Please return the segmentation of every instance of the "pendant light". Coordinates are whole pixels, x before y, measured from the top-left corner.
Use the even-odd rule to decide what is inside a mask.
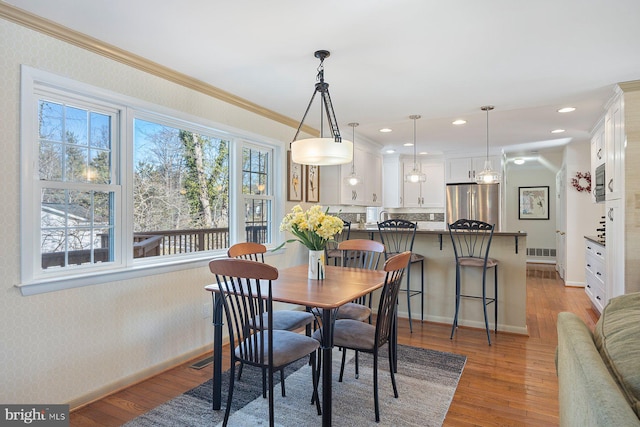
[[[417,183],[426,182],[426,175],[420,171],[417,161],[416,124],[416,120],[422,117],[419,115],[412,115],[408,117],[413,120],[414,124],[413,148],[414,150],[413,160],[414,160],[413,170],[405,175],[405,182]]]
[[[353,155],[352,151],[353,145],[351,141],[343,140],[341,137],[330,96],[329,91],[329,84],[324,81],[324,69],[323,65],[324,59],[330,56],[330,52],[325,50],[318,50],[313,55],[320,60],[320,64],[318,68],[317,81],[313,94],[291,144],[292,161],[299,164],[323,166],[324,165],[332,165],[345,164],[351,162]],[[320,134],[319,138],[311,138],[296,140],[315,97],[318,92],[321,94],[321,113]],[[329,138],[323,137],[323,125],[324,121],[322,117],[324,112],[333,136]]]
[[[487,120],[487,124],[486,128],[487,130],[486,145],[486,158],[484,168],[481,172],[476,175],[476,182],[480,184],[489,184],[498,183],[500,180],[500,174],[492,169],[491,161],[489,159],[489,111],[493,110],[495,106],[489,105],[485,106],[481,106],[481,110],[486,111]]]
[[[352,153],[352,157],[351,174],[344,178],[344,184],[348,186],[356,186],[361,183],[361,179],[355,172],[355,129],[360,123],[348,123],[348,126],[352,127],[352,146],[353,148]]]

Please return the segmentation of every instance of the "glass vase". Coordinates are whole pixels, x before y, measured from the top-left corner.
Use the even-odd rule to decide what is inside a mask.
[[[308,279],[323,280],[325,277],[325,250],[309,250]]]

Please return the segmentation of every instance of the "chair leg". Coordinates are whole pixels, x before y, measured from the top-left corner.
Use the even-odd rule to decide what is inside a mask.
[[[285,386],[285,382],[284,369],[283,367],[280,371],[281,381],[281,391],[282,397],[286,397]]]
[[[229,384],[229,388],[227,400],[227,404],[224,417],[223,423],[223,427],[226,427],[228,423],[230,412],[234,388],[235,374],[235,362],[236,361],[232,360],[230,371]]]
[[[273,427],[275,423],[274,420],[275,416],[274,411],[274,389],[273,366],[270,365],[268,369],[268,381],[269,389],[268,393],[269,397],[269,427]]]
[[[458,320],[458,316],[460,301],[460,295],[461,291],[460,287],[460,266],[456,264],[456,299],[454,319],[452,326],[452,330],[451,332],[450,339],[452,339],[454,334],[457,327]]]
[[[322,415],[322,412],[319,400],[318,387],[319,378],[316,373],[316,360],[312,353],[311,361],[312,377],[313,390],[311,403],[313,404],[315,400],[317,411],[317,415]],[[318,371],[319,369],[319,363],[318,365]]]
[[[355,378],[358,379],[359,377],[359,363],[358,352],[359,351],[355,350]]]
[[[392,346],[389,342],[388,347],[390,375],[395,398],[398,398],[399,396],[396,385],[394,367]]]
[[[241,362],[240,361],[240,366],[239,366],[237,378],[239,382],[241,379],[241,377],[243,369],[244,364]]]
[[[489,347],[491,344],[490,331],[488,321],[487,310],[486,305],[487,307],[486,296],[486,270],[485,268],[483,272],[482,289],[482,297],[484,314],[485,326]]]
[[[376,349],[373,355],[374,360],[373,361],[373,375],[374,399],[375,417],[375,421],[378,422],[380,421],[379,410],[378,381],[378,369],[377,371],[378,363],[378,353]]]
[[[421,291],[420,295],[421,299],[421,321],[424,321],[424,260],[421,260]]]
[[[407,267],[407,274],[406,276],[407,280],[406,284],[407,288],[406,287],[407,301],[408,315],[409,319],[410,331],[411,334],[413,332],[412,327],[412,318],[411,313],[410,296],[411,298],[410,291],[410,281],[411,261]]]
[[[342,358],[340,371],[339,378],[339,382],[342,382],[343,380],[343,376],[345,365],[346,359],[346,355],[347,351],[346,348],[343,348],[342,351]]]
[[[497,264],[494,268],[494,317],[495,315],[494,320],[495,321],[494,328],[496,335],[497,333],[498,317],[498,268]]]

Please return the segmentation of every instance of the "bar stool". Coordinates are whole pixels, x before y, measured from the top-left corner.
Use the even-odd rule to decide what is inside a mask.
[[[450,339],[452,339],[458,325],[458,317],[461,298],[481,299],[483,303],[485,326],[489,345],[491,345],[491,340],[487,312],[487,305],[494,303],[494,311],[495,333],[497,333],[498,315],[498,260],[489,257],[490,246],[495,226],[481,221],[461,219],[447,226],[451,237],[456,263],[456,299],[455,312]],[[482,268],[482,296],[462,294],[461,289],[461,267]],[[493,297],[487,297],[486,286],[487,269],[494,268],[494,288]]]
[[[381,241],[385,246],[385,257],[388,259],[397,254],[407,251],[411,251],[411,259],[406,271],[406,288],[399,290],[406,293],[410,330],[412,334],[412,319],[410,298],[420,294],[421,306],[421,321],[424,321],[424,256],[413,252],[413,247],[417,225],[416,223],[407,220],[399,219],[390,219],[382,222],[378,222],[378,228]],[[411,266],[415,263],[421,263],[421,286],[420,290],[412,290],[410,286]]]

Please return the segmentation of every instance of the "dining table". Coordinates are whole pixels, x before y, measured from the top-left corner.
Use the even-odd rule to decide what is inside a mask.
[[[300,265],[278,270],[278,279],[272,281],[272,297],[274,301],[299,305],[310,309],[315,308],[320,310],[323,330],[320,350],[322,354],[322,426],[332,426],[332,367],[333,325],[337,312],[341,306],[358,298],[366,295],[384,286],[386,274],[383,270],[371,270],[327,265],[325,278],[321,280],[308,278],[308,265]],[[221,406],[223,327],[223,312],[222,301],[217,283],[205,286],[206,290],[212,292],[213,300],[213,323],[214,329],[213,352],[213,410],[220,410]]]

